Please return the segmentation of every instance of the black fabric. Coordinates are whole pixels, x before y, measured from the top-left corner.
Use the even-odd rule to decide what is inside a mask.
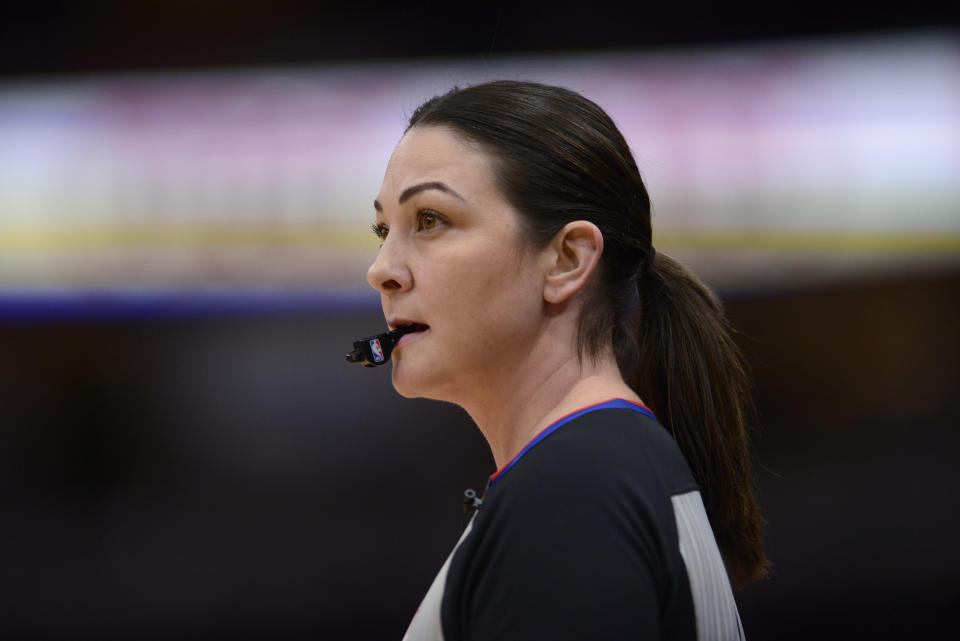
[[[532,448],[489,488],[473,521],[473,529],[453,554],[440,610],[445,641],[655,639],[696,640],[696,622],[685,566],[679,551],[676,523],[670,496],[697,489],[692,474],[672,438],[657,421],[630,409],[600,409],[573,419]]]

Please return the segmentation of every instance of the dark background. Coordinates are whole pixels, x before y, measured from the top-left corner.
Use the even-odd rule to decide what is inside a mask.
[[[9,74],[310,62],[448,55],[487,55],[620,48],[654,48],[831,35],[894,33],[904,30],[944,29],[956,26],[960,11],[955,3],[937,2],[888,3],[859,0],[852,2],[814,0],[794,3],[654,2],[511,2],[507,0],[432,0],[425,2],[340,2],[292,0],[141,0],[134,2],[75,0],[2,0],[3,18],[0,22],[0,73]]]
[[[26,639],[315,638],[398,639],[459,532],[461,491],[482,486],[494,463],[465,413],[450,405],[400,399],[390,388],[388,371],[345,367],[341,356],[352,340],[383,326],[377,305],[333,300],[297,309],[217,310],[24,309],[0,308],[0,637]],[[774,291],[721,291],[756,373],[759,422],[755,436],[759,497],[767,518],[772,577],[738,594],[744,625],[751,639],[947,639],[960,590],[958,483],[960,270],[941,269]],[[676,4],[627,8],[588,3],[577,9],[489,2],[376,5],[215,0],[211,2],[4,2],[0,31],[0,71],[6,79],[103,71],[573,50],[618,47],[649,49],[782,38],[954,28],[949,9],[850,4],[767,8]]]

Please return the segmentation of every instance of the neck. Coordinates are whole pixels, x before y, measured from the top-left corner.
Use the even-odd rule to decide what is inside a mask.
[[[585,356],[581,365],[575,352],[554,359],[532,358],[525,365],[514,368],[511,375],[498,377],[498,384],[477,386],[487,392],[466,403],[459,403],[466,409],[488,441],[498,469],[503,467],[538,433],[565,415],[587,406],[615,398],[621,398],[641,402],[636,393],[623,381],[612,352],[595,361]],[[531,355],[547,352],[531,349]]]

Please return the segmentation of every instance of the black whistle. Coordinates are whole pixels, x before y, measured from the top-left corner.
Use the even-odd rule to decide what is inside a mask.
[[[354,350],[346,355],[347,362],[354,363],[360,363],[366,367],[376,367],[388,362],[395,346],[402,336],[413,331],[416,325],[412,323],[388,332],[360,339],[353,343]]]

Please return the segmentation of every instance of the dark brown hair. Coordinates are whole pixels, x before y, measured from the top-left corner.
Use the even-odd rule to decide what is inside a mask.
[[[764,575],[767,562],[763,551],[762,516],[754,498],[746,419],[750,403],[750,383],[745,364],[717,298],[694,275],[673,258],[653,251],[649,197],[631,152],[615,124],[599,106],[575,92],[563,88],[525,82],[497,81],[454,90],[426,101],[412,114],[408,126],[444,126],[484,148],[493,157],[495,178],[504,196],[518,211],[530,241],[541,247],[571,220],[587,220],[597,225],[605,239],[598,280],[583,308],[578,331],[578,352],[595,358],[611,345],[623,376],[672,433],[700,485],[709,517],[733,583],[739,586]]]

